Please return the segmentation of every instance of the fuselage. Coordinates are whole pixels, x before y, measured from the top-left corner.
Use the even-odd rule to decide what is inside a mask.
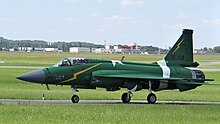
[[[156,77],[167,78],[174,78],[179,79],[177,78],[192,79],[205,79],[204,75],[200,70],[199,72],[194,70],[191,70],[187,68],[179,66],[165,66],[169,69],[169,73],[168,77],[164,77],[164,70],[162,66],[157,63],[147,64],[143,63],[127,62],[123,62],[115,60],[103,60],[95,59],[75,58],[65,59],[68,60],[68,64],[63,64],[64,60],[54,66],[42,69],[44,76],[38,76],[45,78],[40,80],[42,82],[35,81],[35,83],[47,84],[62,85],[71,85],[71,87],[91,89],[95,89],[97,87],[101,87],[111,91],[119,90],[121,88],[125,88],[133,87],[132,84],[139,84],[139,90],[144,89],[148,89],[148,83],[147,85],[148,80],[144,80],[141,78],[145,78],[145,75],[152,76],[152,78],[156,76]],[[175,83],[171,83],[176,79],[167,81],[156,79],[153,82],[153,90],[156,91],[168,89],[180,89]],[[95,76],[96,74],[103,75],[109,75],[113,74],[120,77],[120,75],[134,75],[140,78],[135,79],[129,78],[117,78],[101,77]],[[199,85],[189,85],[191,86],[182,91],[193,89]],[[76,62],[77,60],[81,60],[77,63]]]

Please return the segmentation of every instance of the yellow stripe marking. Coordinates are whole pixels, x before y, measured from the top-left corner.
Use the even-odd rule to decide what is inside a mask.
[[[77,80],[77,76],[81,74],[94,68],[102,64],[100,63],[98,64],[97,64],[88,68],[85,69],[76,73],[74,73],[73,77],[64,81],[63,81],[59,83],[64,83],[75,80],[76,78]]]
[[[184,38],[177,44],[177,48],[173,51],[172,55],[173,54],[179,49],[181,44],[184,40]]]

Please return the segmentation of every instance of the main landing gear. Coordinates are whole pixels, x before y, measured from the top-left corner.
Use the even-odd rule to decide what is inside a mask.
[[[123,93],[121,97],[121,98],[124,104],[125,103],[129,103],[131,99],[131,95],[128,93]]]
[[[73,88],[72,91],[73,96],[71,98],[72,103],[78,103],[79,102],[79,98],[78,95],[75,94],[79,91],[75,88]]]
[[[149,93],[147,97],[147,102],[150,104],[152,104],[156,103],[157,99],[156,95],[153,93],[152,92],[152,83],[153,82],[149,81]],[[128,92],[122,94],[121,99],[122,99],[123,103],[130,103],[132,92],[134,92],[137,88],[137,84],[133,89],[128,91]]]
[[[127,93],[123,93],[121,97],[121,98],[124,104],[125,103],[129,103],[130,102],[132,93],[135,92],[136,88],[137,90],[137,85],[134,85],[136,86],[132,89],[130,91],[129,89]]]
[[[155,103],[157,99],[156,95],[152,93],[152,83],[153,82],[149,81],[149,93],[147,97],[147,100],[149,104],[154,104]]]
[[[155,103],[157,99],[155,94],[151,93],[149,95],[148,93],[147,100],[149,104],[154,104]]]

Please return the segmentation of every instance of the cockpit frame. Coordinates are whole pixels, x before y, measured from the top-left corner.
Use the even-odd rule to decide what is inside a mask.
[[[87,64],[90,63],[89,59],[85,58],[77,58],[73,57],[75,58],[66,58],[62,60],[53,66],[56,67],[61,67],[70,66],[74,66],[83,64]]]

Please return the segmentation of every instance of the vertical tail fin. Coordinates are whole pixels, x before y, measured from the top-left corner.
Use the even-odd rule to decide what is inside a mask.
[[[193,35],[193,30],[188,29],[184,29],[182,34],[175,44],[168,53],[165,57],[165,61],[166,61],[168,65],[178,65],[186,67],[196,67],[200,64],[193,62],[193,40],[192,33]]]

